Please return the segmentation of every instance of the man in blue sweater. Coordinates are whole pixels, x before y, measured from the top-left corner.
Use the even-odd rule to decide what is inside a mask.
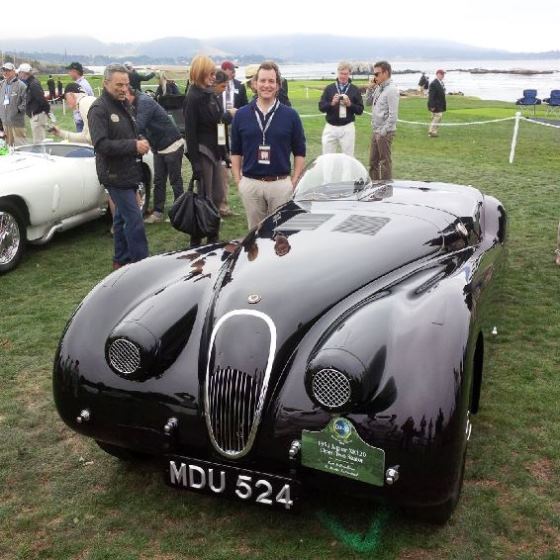
[[[184,140],[180,132],[161,105],[149,96],[137,90],[129,89],[128,100],[134,110],[136,118],[136,124],[139,134],[146,138],[149,142],[154,155],[154,206],[152,214],[143,221],[148,224],[163,222],[166,193],[166,185],[168,176],[173,192],[175,201],[183,192],[183,183],[181,171],[184,152]]]
[[[231,151],[232,173],[238,187],[246,212],[249,229],[253,227],[291,198],[293,190],[303,170],[306,151],[306,145],[304,132],[300,117],[295,110],[279,102],[277,97],[280,87],[280,71],[274,62],[265,62],[260,65],[256,75],[256,83],[257,97],[248,105],[241,108],[236,112],[232,125],[232,140]],[[291,157],[292,153],[294,157],[294,168],[291,176]]]

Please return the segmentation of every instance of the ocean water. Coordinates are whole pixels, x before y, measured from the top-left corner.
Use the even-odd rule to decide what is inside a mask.
[[[560,89],[560,59],[553,60],[467,60],[438,62],[421,60],[406,60],[390,61],[394,70],[419,70],[416,74],[395,74],[392,79],[401,90],[416,88],[422,71],[426,72],[430,79],[435,78],[435,71],[440,68],[446,70],[445,83],[447,92],[462,92],[468,96],[474,96],[486,100],[497,100],[513,102],[522,96],[522,89],[536,89],[540,98],[549,97],[551,89]],[[289,79],[335,79],[337,62],[333,63],[281,65],[282,74]],[[474,74],[458,71],[458,69],[479,68],[505,70],[518,69],[541,70],[553,70],[554,74],[539,74],[530,76],[511,74]],[[243,76],[243,68],[239,67],[238,74]]]
[[[446,70],[445,83],[447,92],[461,92],[468,96],[478,97],[485,100],[496,100],[513,102],[522,96],[523,89],[536,89],[541,99],[549,96],[552,89],[560,89],[560,59],[549,60],[468,60],[450,61],[402,60],[390,61],[394,70],[404,70],[409,69],[419,71],[412,74],[395,74],[393,78],[400,90],[416,88],[422,71],[426,72],[430,79],[435,78],[435,71],[440,68]],[[335,79],[337,62],[331,63],[304,63],[279,65],[283,76],[290,80],[317,79]],[[512,74],[473,74],[457,70],[479,68],[505,70],[518,69],[541,70],[554,70],[553,74],[541,74],[528,76]],[[242,80],[245,75],[243,65],[237,70],[237,77]],[[103,73],[104,67],[89,67],[97,73]]]

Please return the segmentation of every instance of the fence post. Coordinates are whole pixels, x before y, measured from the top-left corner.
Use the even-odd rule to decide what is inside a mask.
[[[513,134],[510,153],[509,159],[509,163],[512,164],[514,160],[515,152],[517,141],[518,136],[519,124],[521,116],[521,112],[516,112],[515,119]]]

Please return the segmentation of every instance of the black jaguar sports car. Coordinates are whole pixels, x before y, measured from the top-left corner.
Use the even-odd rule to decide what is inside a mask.
[[[54,398],[61,417],[73,430],[95,439],[102,449],[120,458],[151,456],[163,461],[166,480],[171,486],[292,510],[304,501],[307,489],[318,486],[366,497],[385,499],[428,520],[443,522],[451,515],[459,499],[472,418],[481,400],[485,337],[492,322],[489,302],[501,264],[506,230],[506,214],[500,202],[472,187],[415,181],[371,182],[359,161],[339,153],[319,157],[307,169],[292,199],[239,241],[158,255],[115,271],[94,288],[74,312],[63,333],[54,363]]]

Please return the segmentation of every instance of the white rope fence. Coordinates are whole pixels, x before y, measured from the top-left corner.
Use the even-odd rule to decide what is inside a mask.
[[[521,120],[530,123],[552,128],[560,129],[560,125],[538,121],[533,119],[522,116],[521,112],[516,112],[515,116],[497,119],[493,119],[484,121],[476,121],[456,123],[438,123],[438,127],[441,126],[453,127],[458,126],[463,126],[482,125],[509,121],[513,120],[515,121],[514,126],[510,151],[509,162],[511,165],[514,161],[519,131],[519,124]],[[399,123],[417,126],[427,127],[431,123],[427,122],[411,121],[397,119]],[[305,118],[324,117],[323,112],[314,114],[300,115],[300,118]],[[372,112],[364,111],[364,113],[371,116]]]

